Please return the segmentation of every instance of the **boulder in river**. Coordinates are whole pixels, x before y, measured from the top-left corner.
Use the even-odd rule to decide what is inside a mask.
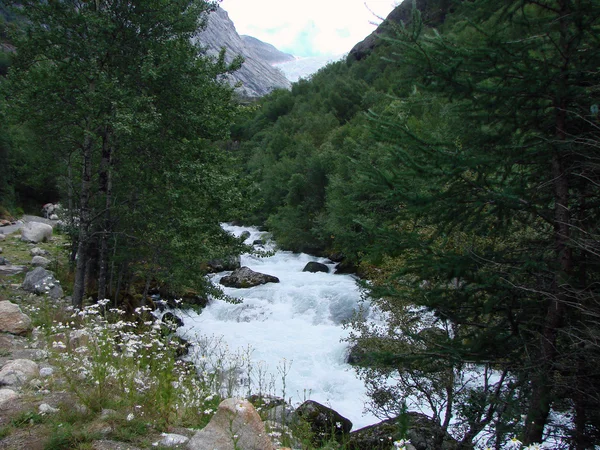
[[[279,283],[279,279],[277,277],[266,274],[259,273],[252,270],[245,266],[234,271],[228,276],[223,277],[219,283],[227,287],[240,288],[248,288],[264,284],[271,282],[275,283]]]
[[[329,273],[329,267],[324,264],[315,261],[311,261],[306,264],[303,270],[303,272],[308,272],[315,273],[320,272]]]

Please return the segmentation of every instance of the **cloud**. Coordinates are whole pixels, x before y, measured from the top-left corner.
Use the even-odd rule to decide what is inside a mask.
[[[222,0],[221,5],[229,14],[236,27],[238,33],[250,35],[274,45],[281,50],[300,56],[337,55],[347,52],[358,42],[363,39],[374,30],[379,20],[374,14],[384,17],[393,9],[395,2],[388,0],[310,0],[287,2],[279,0]]]

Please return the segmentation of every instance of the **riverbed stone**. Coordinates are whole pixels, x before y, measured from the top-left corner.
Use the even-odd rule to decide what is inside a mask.
[[[230,450],[271,450],[275,449],[266,431],[264,424],[253,405],[245,399],[231,398],[223,401],[207,426],[196,433],[188,443],[187,450],[205,450],[209,449]]]
[[[253,271],[247,267],[244,266],[231,273],[231,275],[223,277],[219,283],[225,286],[236,288],[248,288],[272,282],[278,284],[280,280],[277,277]]]
[[[18,335],[24,335],[32,329],[31,319],[25,314],[21,310],[19,306],[9,301],[0,301],[0,331]]]

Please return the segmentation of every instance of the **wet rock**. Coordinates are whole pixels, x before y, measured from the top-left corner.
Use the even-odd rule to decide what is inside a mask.
[[[251,234],[250,232],[246,230],[247,231],[242,232],[240,236],[241,239],[245,241],[247,239],[251,236]]]
[[[221,402],[216,413],[206,427],[196,433],[187,445],[188,450],[205,450],[209,449],[230,450],[274,450],[274,446],[268,436],[263,422],[255,409],[249,401],[240,399],[230,398]]]
[[[253,245],[257,246],[261,246],[264,245],[264,241],[260,239],[258,239],[253,241]]]
[[[8,301],[0,301],[0,331],[18,335],[24,335],[32,329],[31,320],[27,315],[22,312],[19,306]]]
[[[327,441],[333,438],[341,442],[352,428],[352,422],[334,410],[312,400],[308,400],[299,406],[294,413],[294,419],[306,422],[310,427],[314,437],[314,443],[319,444]]]
[[[302,271],[304,272],[308,272],[315,273],[320,272],[329,273],[329,268],[324,264],[315,261],[311,261],[306,264]]]
[[[275,283],[279,283],[279,279],[277,277],[253,271],[245,266],[234,271],[231,275],[223,277],[219,283],[225,286],[236,288],[248,288],[264,284],[271,282]]]

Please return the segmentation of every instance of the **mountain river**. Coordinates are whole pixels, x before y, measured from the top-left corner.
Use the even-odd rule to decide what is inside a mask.
[[[308,399],[327,405],[352,421],[354,430],[378,422],[376,417],[363,411],[367,399],[364,386],[351,366],[345,363],[349,345],[342,340],[350,334],[341,324],[355,312],[361,302],[361,294],[352,275],[334,275],[335,264],[324,258],[276,250],[273,256],[265,257],[242,255],[241,264],[255,271],[276,276],[281,283],[271,283],[247,289],[224,288],[225,294],[242,300],[237,304],[214,299],[200,314],[190,311],[178,311],[185,324],[177,332],[195,345],[191,357],[199,368],[207,368],[206,360],[210,360],[210,365],[221,367],[230,366],[237,379],[242,379],[242,385],[235,394],[244,394],[261,392],[284,397],[295,406]],[[245,230],[251,233],[245,242],[252,243],[258,239],[265,240],[266,236],[255,228],[241,227],[224,224],[224,229],[239,237]],[[321,262],[329,267],[330,273],[310,273],[301,271],[309,261]],[[231,272],[222,272],[212,277],[215,283]],[[264,249],[275,250],[274,245],[266,240]]]

